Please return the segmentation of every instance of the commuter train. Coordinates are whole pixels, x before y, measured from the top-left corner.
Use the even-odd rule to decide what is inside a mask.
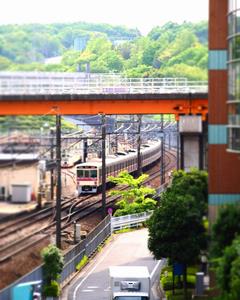
[[[78,194],[91,193],[97,193],[101,189],[102,179],[102,163],[101,159],[95,159],[92,161],[90,161],[76,165],[76,172],[77,186]],[[116,176],[122,171],[127,171],[131,173],[137,170],[137,150],[131,150],[127,152],[129,153],[119,152],[118,154],[109,156],[106,157],[106,183],[109,176]],[[152,142],[148,144],[142,145],[141,150],[141,164],[142,168],[147,166],[151,164],[160,158],[161,152],[161,142]]]

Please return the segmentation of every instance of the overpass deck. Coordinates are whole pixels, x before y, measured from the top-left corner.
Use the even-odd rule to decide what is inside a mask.
[[[201,114],[204,118],[208,112],[208,93],[163,93],[161,94],[148,93],[144,94],[61,94],[19,95],[0,95],[0,115],[38,115],[47,114],[54,115],[58,114],[65,115],[69,114],[73,115],[86,114],[96,114],[100,113],[111,114],[158,114],[162,113],[167,114],[173,114],[177,115],[182,114]]]

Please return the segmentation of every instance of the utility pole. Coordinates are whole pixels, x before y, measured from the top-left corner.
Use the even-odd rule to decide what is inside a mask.
[[[141,126],[142,116],[140,115],[138,115],[138,120],[137,127],[138,125],[137,132],[137,174],[138,178],[140,176],[142,172],[141,165]]]
[[[54,156],[54,150],[53,152],[54,146],[54,131],[51,127],[50,132],[50,140],[51,144],[50,155],[51,164],[53,162]],[[50,175],[50,187],[51,199],[53,202],[54,196],[54,168],[51,168]]]
[[[177,170],[181,169],[180,168],[180,156],[179,149],[180,145],[179,136],[179,121],[177,121]]]
[[[161,168],[160,166],[161,170],[161,184],[164,184],[165,182],[165,178],[164,161],[164,134],[163,117],[165,115],[161,114]]]
[[[106,215],[106,118],[105,114],[102,114],[102,151],[102,218],[104,219]]]
[[[88,143],[87,138],[84,138],[83,141],[83,162],[87,162],[86,161],[88,154]]]
[[[115,152],[118,152],[118,135],[116,132],[115,138],[116,147],[115,148]],[[118,127],[117,116],[116,114],[115,128],[115,131],[117,131],[118,128],[116,127]]]
[[[60,115],[56,115],[56,160],[57,178],[57,182],[56,201],[56,245],[60,250],[61,248],[61,117]]]

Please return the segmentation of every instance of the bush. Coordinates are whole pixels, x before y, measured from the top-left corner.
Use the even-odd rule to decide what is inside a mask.
[[[172,266],[168,266],[163,268],[161,273],[160,280],[162,288],[166,291],[168,291],[172,290],[173,285],[172,272]],[[190,288],[194,288],[196,283],[196,276],[197,268],[195,267],[189,267],[187,270],[187,287]],[[182,288],[183,287],[182,276],[178,277],[179,276],[175,276],[174,288],[177,290]],[[180,278],[180,282],[179,280]]]
[[[186,299],[184,297],[184,293],[183,289],[177,289],[179,290],[175,290],[175,293],[176,294],[172,295],[172,291],[168,291],[166,292],[166,296],[167,300],[182,300]],[[192,293],[193,292],[189,291],[188,291],[187,295],[188,293],[187,299],[192,299]]]
[[[87,263],[88,262],[88,258],[85,254],[84,256],[78,264],[77,263],[76,270],[78,271],[82,269]]]
[[[52,280],[50,284],[46,285],[44,285],[43,290],[43,295],[47,297],[58,297],[60,294],[60,287],[57,281]]]

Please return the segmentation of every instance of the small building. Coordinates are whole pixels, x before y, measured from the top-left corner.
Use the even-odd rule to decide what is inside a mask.
[[[41,175],[41,163],[39,160],[39,154],[33,153],[23,153],[19,154],[15,153],[14,154],[6,153],[0,153],[0,174],[1,198],[2,200],[6,200],[11,199],[13,191],[12,190],[12,186],[16,185],[27,184],[31,187],[31,190],[33,197],[37,195],[38,189],[40,183]]]

